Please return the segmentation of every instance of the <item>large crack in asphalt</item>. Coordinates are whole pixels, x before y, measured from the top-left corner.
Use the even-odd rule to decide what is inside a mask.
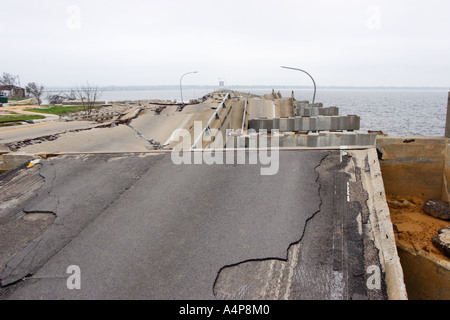
[[[10,151],[15,152],[27,146],[31,145],[38,144],[49,141],[54,141],[58,139],[62,136],[69,133],[73,133],[92,130],[93,129],[102,128],[106,128],[111,127],[115,122],[107,124],[101,124],[92,127],[69,130],[53,134],[37,137],[14,142],[6,143],[6,147],[8,147]]]
[[[154,139],[150,139],[146,137],[143,133],[136,129],[131,123],[132,122],[128,122],[126,125],[133,130],[138,138],[143,140],[149,145],[145,147],[149,150],[155,150],[162,149],[163,147],[159,141],[155,141]]]
[[[386,299],[384,275],[381,276],[381,287],[369,290],[366,284],[369,275],[366,271],[368,267],[378,266],[381,270],[377,249],[370,235],[371,227],[368,222],[367,192],[362,185],[360,175],[361,168],[356,165],[352,156],[340,156],[335,152],[329,152],[315,169],[317,176],[316,180],[320,202],[317,210],[306,220],[304,229],[299,240],[289,245],[286,259],[274,258],[247,260],[220,268],[212,288],[215,298],[223,300],[266,300],[359,299],[382,300]]]
[[[314,169],[316,173],[315,183],[318,184],[318,194],[319,200],[318,209],[306,219],[302,233],[298,241],[292,243],[288,246],[287,251],[286,259],[274,258],[269,257],[262,259],[251,259],[239,262],[231,265],[223,266],[218,272],[212,288],[214,296],[218,299],[225,300],[252,300],[256,299],[271,300],[287,300],[290,298],[291,284],[298,258],[300,247],[309,223],[321,212],[323,200],[321,177],[319,169],[331,154],[325,154],[318,164]],[[240,274],[250,275],[243,283]]]

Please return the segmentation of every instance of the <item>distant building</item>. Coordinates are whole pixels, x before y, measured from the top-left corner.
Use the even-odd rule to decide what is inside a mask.
[[[13,99],[21,99],[26,97],[25,90],[26,89],[13,85],[1,85],[0,88],[0,93],[6,92],[7,91],[8,93],[4,95],[8,96],[8,98]]]
[[[225,89],[225,84],[223,80],[219,80],[219,89]]]

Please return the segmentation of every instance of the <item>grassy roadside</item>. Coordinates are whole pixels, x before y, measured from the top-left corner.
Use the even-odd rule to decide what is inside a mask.
[[[63,115],[69,113],[77,112],[82,111],[84,110],[83,106],[61,106],[50,105],[46,106],[42,106],[38,108],[27,108],[23,110],[32,112],[41,113],[42,113],[58,115]]]
[[[11,113],[11,114],[0,115],[0,127],[3,126],[9,126],[18,124],[19,121],[23,121],[34,120],[41,119],[45,118],[45,116],[39,115],[28,115],[15,113]],[[17,123],[11,122],[12,121],[18,121]]]
[[[44,113],[58,115],[62,115],[75,112],[84,111],[84,107],[82,106],[65,106],[53,105],[49,105],[47,106],[43,106],[39,108],[26,108],[25,111],[27,111],[39,113]],[[99,108],[102,106],[96,106],[93,108]]]
[[[37,113],[57,115],[64,115],[69,113],[73,113],[77,112],[84,111],[84,106],[72,106],[50,105],[44,105],[40,107],[31,108],[33,107],[25,108],[24,111]],[[23,114],[8,110],[9,114],[0,114],[0,127],[16,125],[20,124],[20,121],[26,121],[31,120],[44,119],[45,117],[44,115],[30,114]],[[100,104],[99,106],[94,106],[93,109],[101,108]]]

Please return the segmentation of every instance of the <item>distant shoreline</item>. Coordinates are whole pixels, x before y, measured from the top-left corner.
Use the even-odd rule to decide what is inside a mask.
[[[317,89],[346,90],[383,90],[387,91],[396,90],[396,91],[403,90],[432,91],[450,91],[450,87],[395,87],[384,86],[373,87],[339,86],[317,86]],[[133,91],[156,90],[180,90],[179,85],[135,85],[133,86],[99,86],[100,91]],[[311,89],[313,86],[279,85],[230,85],[226,88],[230,90],[255,89],[269,90],[288,89]],[[212,91],[219,90],[219,86],[209,85],[183,85],[183,90],[204,89],[209,89]],[[71,87],[66,87],[48,86],[45,91],[50,92],[53,90],[58,91],[71,89]]]

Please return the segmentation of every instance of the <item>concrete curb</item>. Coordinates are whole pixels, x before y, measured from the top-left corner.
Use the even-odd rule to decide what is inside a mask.
[[[367,204],[370,211],[370,222],[373,228],[372,232],[374,238],[375,244],[379,250],[379,258],[385,272],[385,277],[387,288],[388,300],[408,300],[407,295],[403,272],[398,254],[389,210],[386,199],[383,180],[376,150],[375,148],[370,148],[367,152],[368,170],[362,174],[362,181],[368,193],[368,197]]]

